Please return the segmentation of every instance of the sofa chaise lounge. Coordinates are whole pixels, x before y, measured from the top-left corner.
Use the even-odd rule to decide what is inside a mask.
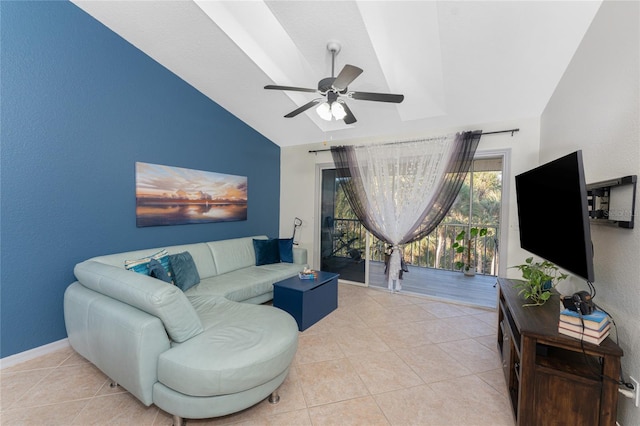
[[[154,404],[174,416],[174,424],[182,424],[185,418],[205,418],[221,416],[245,409],[270,396],[276,398],[278,388],[286,377],[297,348],[298,330],[295,320],[287,313],[271,306],[260,305],[273,297],[273,283],[295,275],[307,265],[306,250],[293,246],[293,263],[281,262],[257,266],[253,239],[267,239],[261,236],[168,247],[163,248],[170,254],[189,252],[200,276],[200,283],[184,291],[174,285],[124,268],[125,261],[149,256],[160,249],[142,250],[96,257],[77,264],[74,270],[77,280],[67,288],[64,298],[64,316],[70,344],[80,354],[146,405]]]

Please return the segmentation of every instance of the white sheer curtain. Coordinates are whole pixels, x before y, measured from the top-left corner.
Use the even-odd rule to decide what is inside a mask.
[[[406,142],[362,146],[334,147],[332,152],[339,177],[352,208],[363,225],[378,238],[394,247],[387,270],[389,291],[400,290],[401,286],[399,278],[401,269],[400,245],[420,238],[433,230],[446,214],[454,200],[467,173],[481,135],[480,131]]]

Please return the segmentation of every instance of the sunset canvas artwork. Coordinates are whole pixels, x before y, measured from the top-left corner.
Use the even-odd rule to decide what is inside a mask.
[[[241,221],[247,219],[247,177],[147,163],[136,162],[136,223],[137,227],[191,224],[214,222]]]

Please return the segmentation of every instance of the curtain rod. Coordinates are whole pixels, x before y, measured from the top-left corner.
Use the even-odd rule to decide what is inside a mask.
[[[511,133],[512,138],[514,134],[514,133],[519,131],[521,129],[517,128],[513,128],[515,129],[501,130],[502,131],[484,132],[480,134],[483,135],[487,135],[505,133]],[[312,150],[307,151],[310,153],[314,153],[330,151],[331,150],[329,147],[328,149]],[[401,142],[395,142],[398,143],[403,143]]]

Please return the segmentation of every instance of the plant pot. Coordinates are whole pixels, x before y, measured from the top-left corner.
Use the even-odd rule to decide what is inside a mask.
[[[464,273],[465,276],[469,276],[470,277],[475,276],[475,270],[471,268],[465,268]]]

